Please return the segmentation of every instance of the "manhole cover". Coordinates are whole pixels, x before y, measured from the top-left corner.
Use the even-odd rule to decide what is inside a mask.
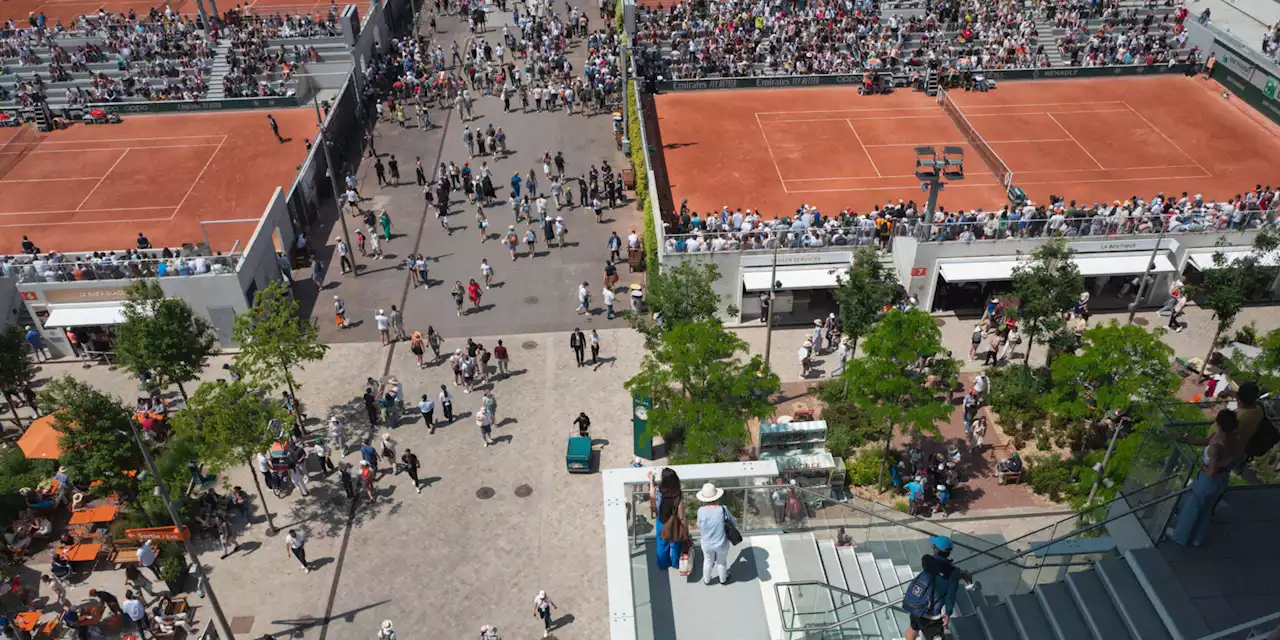
[[[1138,317],[1134,319],[1134,324],[1141,326],[1148,326],[1150,321],[1145,318]]]
[[[528,296],[523,299],[524,303],[529,304],[536,304],[539,302],[539,298],[535,296]]]
[[[538,343],[534,341],[526,341],[521,344],[523,349],[528,350],[532,350],[538,348]]]
[[[486,500],[492,498],[495,494],[494,489],[487,487],[482,487],[476,491],[476,495],[479,499]]]
[[[524,498],[528,497],[532,494],[533,490],[530,486],[526,484],[522,484],[516,488],[514,492],[517,497]]]
[[[944,326],[946,322],[944,319],[940,318],[935,318],[935,322],[936,326],[940,327]]]

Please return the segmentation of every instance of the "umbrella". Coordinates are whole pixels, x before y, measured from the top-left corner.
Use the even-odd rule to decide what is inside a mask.
[[[58,459],[62,453],[58,445],[59,433],[56,427],[56,413],[44,416],[32,422],[18,441],[19,446],[28,459]]]

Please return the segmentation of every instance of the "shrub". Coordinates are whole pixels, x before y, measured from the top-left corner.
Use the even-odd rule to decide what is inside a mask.
[[[646,269],[658,269],[658,252],[655,215],[653,208],[655,204],[649,198],[646,154],[646,150],[641,132],[640,118],[636,105],[636,85],[634,80],[627,83],[625,99],[627,103],[626,111],[628,115],[627,132],[630,144],[631,158],[635,181],[635,192],[638,203],[643,212],[645,261]]]
[[[1232,341],[1252,346],[1257,346],[1259,337],[1256,323],[1252,322],[1238,329],[1232,339]]]
[[[894,502],[893,507],[894,509],[903,513],[909,513],[909,506],[906,500],[898,500]]]
[[[1051,455],[1027,461],[1024,473],[1024,479],[1030,486],[1034,492],[1045,495],[1055,502],[1063,500],[1064,492],[1073,492],[1072,484],[1077,481],[1078,473],[1077,462]]]
[[[160,573],[161,579],[168,583],[181,584],[185,578],[187,570],[184,558],[180,555],[171,555],[164,559],[160,569]]]
[[[34,488],[42,481],[53,476],[59,466],[56,460],[27,459],[21,450],[16,446],[0,451],[0,521],[7,522],[14,519],[25,507],[25,501],[18,491],[25,487]]]
[[[856,486],[874,486],[878,477],[880,476],[884,455],[882,450],[876,449],[862,451],[851,459],[847,459],[850,484]],[[889,487],[889,475],[886,470],[884,477],[885,484],[881,489]],[[893,463],[892,456],[889,464]]]
[[[884,434],[883,430],[874,428],[868,421],[864,412],[851,402],[835,402],[826,406],[822,412],[822,419],[826,422],[828,431],[827,444],[834,456],[845,457],[855,450],[870,442],[880,441]]]

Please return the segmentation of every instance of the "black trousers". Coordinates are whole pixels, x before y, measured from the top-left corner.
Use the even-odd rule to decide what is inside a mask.
[[[419,481],[417,469],[412,467],[406,468],[406,472],[412,480],[414,484],[415,488],[419,486]]]
[[[584,362],[584,350],[582,346],[572,347],[575,354],[576,362],[578,366],[583,366]]]
[[[343,273],[355,269],[351,259],[348,255],[342,255],[340,258],[340,267]]]
[[[309,566],[306,559],[305,546],[291,549],[292,553],[305,568]]]
[[[592,363],[595,364],[598,359],[599,347],[594,345],[591,347],[592,359]]]

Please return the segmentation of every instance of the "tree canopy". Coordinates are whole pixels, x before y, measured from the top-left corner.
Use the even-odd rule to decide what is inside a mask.
[[[279,424],[287,424],[288,414],[282,405],[269,397],[269,392],[239,380],[206,382],[199,386],[182,409],[173,415],[172,424],[175,434],[191,440],[200,459],[216,473],[249,462],[257,453],[265,451],[277,437]]]
[[[39,394],[41,402],[54,414],[62,454],[60,461],[70,476],[80,481],[101,481],[108,492],[116,492],[127,498],[136,498],[137,473],[145,469],[145,461],[132,434],[131,425],[131,411],[121,401],[69,376],[63,376],[52,381],[42,388]]]
[[[28,356],[28,348],[22,327],[16,324],[10,324],[0,331],[0,390],[6,391],[6,400],[15,420],[21,424],[9,393],[19,391],[35,377],[36,370],[32,361]]]
[[[1150,405],[1166,401],[1180,386],[1180,378],[1172,368],[1173,350],[1161,338],[1165,333],[1160,329],[1150,332],[1136,325],[1122,325],[1114,321],[1085,330],[1080,352],[1061,355],[1052,362],[1052,386],[1042,397],[1041,406],[1060,425],[1066,427],[1068,438],[1073,449],[1079,449],[1088,429],[1109,412],[1123,411],[1134,405]]]
[[[217,354],[216,336],[208,320],[197,314],[185,301],[175,298],[166,298],[158,280],[143,279],[132,282],[125,287],[127,298],[123,306],[124,322],[115,327],[114,351],[121,365],[134,375],[149,374],[157,387],[164,388],[171,384],[176,385],[183,397],[187,396],[184,384],[198,379],[208,357]]]
[[[645,335],[650,342],[657,339],[659,332],[679,325],[715,319],[719,317],[720,307],[720,296],[715,292],[714,284],[720,277],[718,266],[711,262],[696,264],[689,262],[681,262],[674,266],[665,267],[649,275],[645,295],[646,303],[653,315],[661,319],[662,327],[639,317],[630,318],[633,328]],[[735,314],[736,309],[728,309]]]
[[[1085,289],[1083,277],[1073,259],[1075,251],[1069,247],[1065,239],[1055,238],[1032,251],[1028,259],[1019,261],[1013,272],[1013,289],[1019,301],[1014,315],[1020,323],[1022,335],[1026,337],[1028,355],[1034,342],[1050,343],[1051,351],[1062,348],[1068,334],[1064,315],[1070,311]]]
[[[899,287],[889,268],[880,260],[879,253],[872,247],[859,248],[847,273],[838,276],[835,297],[838,304],[843,334],[849,338],[855,351],[859,339],[870,332],[876,320],[893,301]]]
[[[747,352],[747,344],[713,318],[678,324],[661,333],[653,340],[637,374],[625,383],[626,389],[634,394],[653,397],[653,409],[649,411],[649,435],[662,435],[668,446],[668,455],[674,462],[693,463],[737,460],[747,440],[746,422],[752,418],[763,418],[773,413],[768,397],[780,389],[780,381],[760,356],[754,356],[744,362],[741,356]]]
[[[1273,255],[1280,246],[1280,236],[1270,230],[1259,233],[1255,238],[1253,247],[1247,254],[1232,260],[1222,250],[1213,253],[1213,268],[1203,272],[1201,283],[1188,286],[1188,293],[1197,300],[1199,305],[1212,311],[1216,322],[1215,335],[1209,349],[1209,355],[1219,346],[1218,342],[1222,335],[1231,329],[1244,305],[1266,294],[1276,279],[1277,269],[1270,264]]]
[[[287,283],[277,280],[257,292],[253,306],[235,318],[233,334],[241,349],[235,359],[236,366],[254,385],[272,392],[287,386],[291,393],[301,386],[292,372],[308,362],[322,360],[329,347],[319,342],[317,326],[300,317],[298,302],[291,296]]]

